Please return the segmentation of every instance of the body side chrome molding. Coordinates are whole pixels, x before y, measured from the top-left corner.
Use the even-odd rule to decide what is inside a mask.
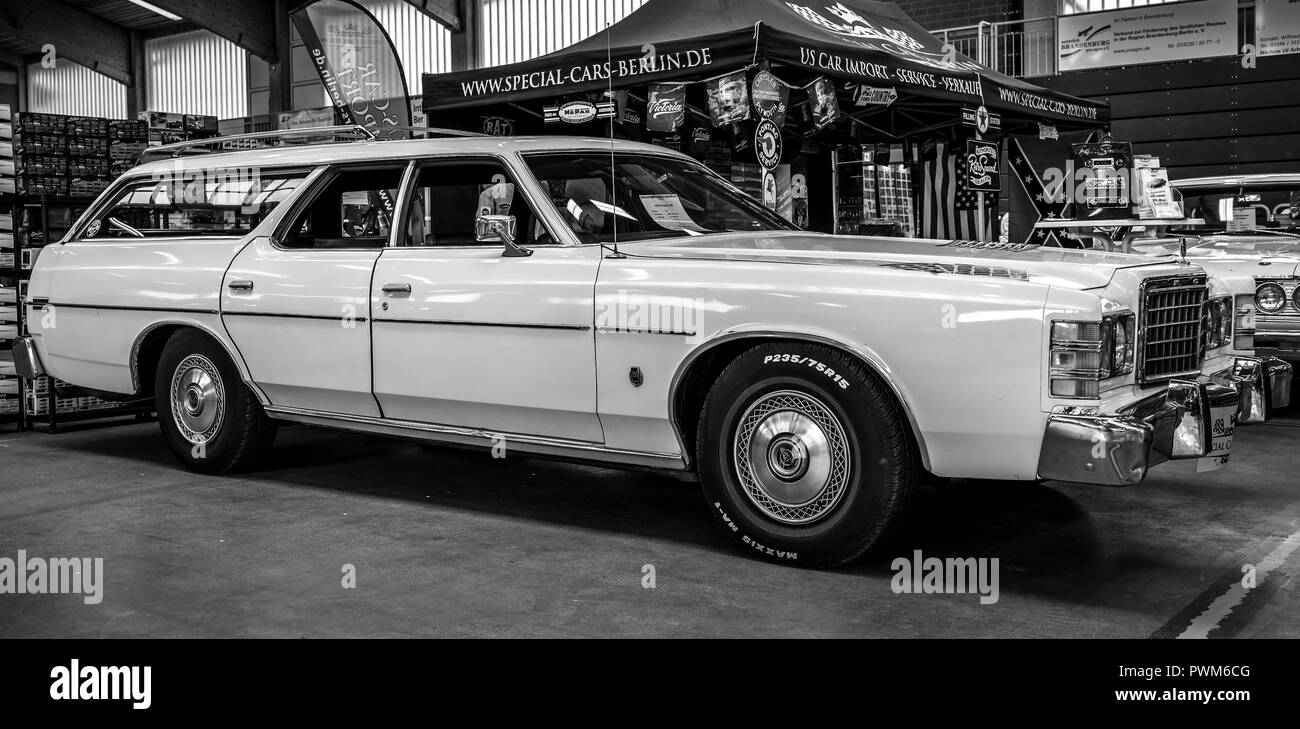
[[[263,317],[293,319],[340,321],[344,318],[338,315],[326,315],[268,312],[259,312],[249,311],[233,312],[227,311],[220,314],[224,317]],[[352,321],[363,323],[367,321],[367,317],[354,317]]]
[[[207,309],[196,309],[124,305],[68,303],[58,302],[51,302],[47,299],[43,304],[38,304],[38,299],[34,299],[26,304],[30,306],[49,306],[54,308],[85,309],[111,311],[133,311],[178,314],[203,315],[219,315],[220,311]]]
[[[417,439],[453,445],[491,447],[495,438],[504,437],[511,449],[532,455],[551,456],[679,471],[687,469],[687,463],[680,454],[649,452],[609,448],[600,444],[577,441],[411,421],[341,414],[295,408],[268,406],[265,412],[275,419],[373,434]]]
[[[493,327],[535,329],[544,329],[578,331],[590,331],[591,327],[586,325],[552,324],[545,323],[474,321],[434,319],[412,319],[383,317],[371,320],[376,324],[398,324],[444,326]]]
[[[677,394],[685,374],[693,363],[702,355],[722,344],[744,338],[767,339],[787,339],[825,345],[845,351],[860,361],[883,381],[899,403],[915,437],[922,463],[928,470],[931,464],[925,437],[897,383],[891,375],[875,364],[856,347],[847,343],[822,336],[803,333],[772,330],[754,330],[750,331],[735,331],[710,339],[687,355],[679,365],[670,382],[668,396],[669,420],[685,460],[689,463],[692,457],[685,445],[679,422],[679,415],[676,411]]]

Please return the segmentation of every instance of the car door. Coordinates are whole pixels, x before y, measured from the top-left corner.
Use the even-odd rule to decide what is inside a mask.
[[[376,265],[371,293],[374,392],[385,418],[588,442],[604,441],[596,412],[592,295],[601,253],[598,247],[562,245],[538,215],[539,193],[503,159],[494,156],[463,156],[422,162],[404,198],[404,230],[396,246],[384,250]],[[480,243],[475,236],[475,221],[480,212],[515,216],[518,243],[532,251],[531,256],[505,256],[502,242]]]
[[[391,239],[396,197],[407,163],[395,163],[340,166],[328,169],[288,214],[275,236],[255,239],[233,260],[222,281],[222,320],[255,382],[261,388],[273,408],[375,417],[381,415],[370,386],[370,281],[375,262]]]

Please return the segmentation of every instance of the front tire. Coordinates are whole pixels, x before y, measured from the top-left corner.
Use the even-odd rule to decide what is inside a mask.
[[[753,553],[771,561],[827,568],[848,563],[878,543],[902,514],[921,472],[908,423],[892,397],[861,362],[835,349],[821,345],[776,343],[757,346],[740,355],[721,373],[705,401],[698,430],[697,457],[703,490],[713,513],[728,533]]]
[[[182,465],[193,471],[214,474],[226,473],[246,466],[270,446],[276,431],[275,423],[268,418],[254,395],[244,383],[237,369],[220,345],[204,334],[191,330],[183,330],[173,335],[164,346],[155,377],[155,405],[162,434],[173,454]]]

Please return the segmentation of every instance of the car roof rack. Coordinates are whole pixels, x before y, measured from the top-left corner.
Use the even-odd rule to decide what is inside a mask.
[[[373,141],[377,138],[371,131],[360,125],[337,125],[332,126],[258,132],[214,137],[184,141],[145,149],[138,158],[140,164],[157,160],[192,155],[281,146],[288,140],[306,138],[298,144],[343,143],[361,141]]]
[[[145,149],[139,157],[139,164],[157,160],[192,155],[281,146],[294,139],[300,139],[299,144],[305,145],[314,144],[347,143],[361,141],[385,141],[362,125],[336,125],[332,126],[258,132],[214,137],[179,142]],[[443,128],[404,126],[383,127],[382,132],[400,132],[414,135],[454,137],[480,137],[489,136],[481,133]]]
[[[384,127],[382,131],[388,131],[392,130],[397,131],[408,132],[414,134],[423,134],[430,137],[436,136],[457,137],[485,137],[490,135],[481,133],[447,128],[429,127],[403,126],[395,126],[391,127]]]

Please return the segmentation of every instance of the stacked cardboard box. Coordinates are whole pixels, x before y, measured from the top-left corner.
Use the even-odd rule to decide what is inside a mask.
[[[0,415],[6,415],[18,412],[20,404],[21,385],[17,376],[12,357],[12,352],[7,350],[0,350]]]
[[[17,193],[26,196],[46,195],[57,196],[94,197],[105,189],[113,177],[111,158],[110,120],[97,117],[75,116],[41,113],[23,113],[18,115],[13,131]]]
[[[5,307],[7,310],[12,309],[16,314],[17,297],[17,293],[14,287],[7,285],[0,285],[0,307]],[[0,321],[0,340],[7,344],[18,336],[18,328],[15,317],[15,321]]]
[[[148,129],[147,122],[142,120],[112,120],[109,124],[109,148],[110,172],[115,178],[138,164],[139,157],[148,146]]]
[[[14,267],[15,261],[13,198],[8,196],[15,194],[14,168],[12,143],[9,138],[2,138],[0,142],[0,276]],[[0,104],[0,135],[6,134],[13,135],[9,119],[9,106]],[[9,302],[5,300],[4,290],[0,288],[0,307],[12,302],[12,288],[10,288]],[[4,281],[0,281],[0,286],[4,285]]]
[[[0,194],[12,194],[16,193],[15,178],[15,167],[13,157],[13,127],[10,106],[6,104],[0,104]]]
[[[40,113],[21,113],[17,117],[13,130],[17,192],[22,195],[46,195],[67,196],[69,182],[66,176],[66,164],[67,144],[66,131],[67,117],[63,115]],[[61,160],[63,164],[62,170],[55,160]]]
[[[218,121],[215,116],[193,115],[151,111],[145,111],[139,113],[139,119],[147,123],[147,140],[150,147],[197,139],[203,139],[218,136]]]

